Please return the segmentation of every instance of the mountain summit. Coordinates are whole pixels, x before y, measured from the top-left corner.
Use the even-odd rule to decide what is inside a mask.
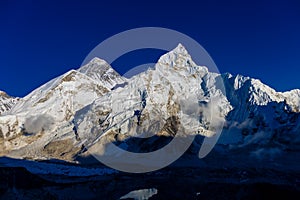
[[[95,80],[102,83],[104,86],[110,89],[114,87],[115,85],[124,83],[125,79],[118,74],[107,62],[101,59],[96,57],[97,58],[92,59],[89,63],[79,68],[78,71],[79,72],[86,75]]]
[[[14,104],[16,104],[19,99],[20,98],[15,98],[10,96],[6,93],[4,91],[0,91],[0,116],[3,112],[4,113],[8,111],[12,108]]]
[[[287,149],[296,149],[300,141],[300,90],[294,90],[287,92],[278,92],[258,80],[238,75],[210,73],[206,66],[198,66],[192,59],[183,45],[179,44],[175,49],[162,56],[154,67],[127,80],[114,71],[107,62],[99,58],[95,58],[77,70],[72,70],[50,81],[17,101],[0,92],[0,106],[2,115],[0,117],[0,154],[15,157],[24,157],[34,159],[52,159],[73,160],[80,156],[88,156],[84,149],[96,146],[105,152],[107,143],[113,142],[121,148],[129,151],[142,152],[154,151],[162,146],[170,139],[181,133],[205,137],[213,137],[218,129],[222,129],[222,134],[218,144],[220,148],[229,149],[240,149],[252,147],[254,156],[259,152],[268,152],[275,148],[282,153]],[[196,139],[191,150],[197,148],[202,144]],[[133,139],[139,137],[149,137],[152,139],[146,140]],[[116,84],[124,86],[115,88]]]

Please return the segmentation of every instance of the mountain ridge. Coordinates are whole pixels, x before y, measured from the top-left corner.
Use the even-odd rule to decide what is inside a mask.
[[[150,69],[129,79],[123,78],[116,72],[103,59],[95,58],[86,65],[71,71],[50,81],[23,98],[4,113],[0,118],[0,145],[4,149],[2,154],[18,157],[29,157],[33,159],[48,158],[54,158],[72,160],[78,153],[83,146],[93,145],[95,141],[102,140],[102,148],[109,142],[119,142],[119,145],[128,146],[128,138],[137,136],[141,134],[152,134],[156,131],[159,136],[173,137],[179,129],[175,122],[181,120],[180,126],[189,134],[194,134],[209,137],[214,136],[214,131],[225,124],[218,144],[235,146],[237,148],[245,145],[256,144],[265,145],[266,141],[276,140],[282,146],[287,147],[286,140],[295,145],[299,142],[300,121],[300,89],[283,92],[277,92],[257,79],[238,75],[234,76],[228,73],[224,74],[209,72],[206,66],[199,66],[194,62],[183,45],[179,44],[175,49],[162,56],[158,61],[154,69]],[[52,123],[42,124],[39,130],[29,132],[25,129],[33,130],[29,123],[46,120]],[[54,149],[53,144],[67,146],[68,151],[62,148]],[[188,105],[195,109],[191,112],[183,105]],[[62,116],[58,114],[63,107]],[[156,124],[157,128],[153,129],[152,124]],[[262,132],[266,132],[264,136],[259,136]],[[124,85],[121,87],[113,88],[117,85]],[[263,138],[260,142],[257,138]]]
[[[19,98],[17,97],[13,97],[9,96],[6,92],[2,91],[0,91],[0,116],[3,113],[8,112],[19,100]]]

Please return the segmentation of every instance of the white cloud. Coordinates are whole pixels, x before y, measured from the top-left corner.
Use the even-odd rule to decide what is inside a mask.
[[[31,116],[27,118],[26,119],[24,123],[24,127],[26,132],[34,134],[38,133],[44,130],[46,131],[51,129],[53,125],[55,120],[54,119],[52,116],[46,114],[43,114],[39,115]]]

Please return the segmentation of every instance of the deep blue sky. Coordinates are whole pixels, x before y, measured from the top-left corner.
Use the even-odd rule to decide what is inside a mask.
[[[176,0],[170,1],[106,1],[79,1],[75,0],[69,1],[26,1],[0,0],[0,89],[13,96],[22,96],[49,80],[73,68],[78,68],[85,57],[94,47],[107,38],[117,33],[128,29],[146,26],[155,26],[173,29],[188,35],[196,40],[206,49],[213,59],[221,72],[230,72],[234,74],[241,74],[261,79],[265,83],[280,91],[296,88],[300,88],[300,3],[296,1],[212,1],[191,1],[187,0],[181,1]],[[118,66],[117,71],[124,72],[128,70],[122,66]],[[143,56],[136,56],[139,61],[143,62]],[[157,59],[157,55],[153,55],[153,59]],[[147,55],[147,62],[151,55]]]

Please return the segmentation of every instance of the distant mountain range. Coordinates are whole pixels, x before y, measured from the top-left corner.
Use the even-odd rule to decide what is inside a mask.
[[[235,76],[228,73],[222,74],[211,72],[204,66],[198,66],[192,59],[185,48],[180,43],[175,49],[162,56],[154,67],[129,79],[122,77],[106,62],[98,58],[94,58],[86,65],[76,70],[72,70],[52,80],[33,91],[23,98],[11,97],[0,91],[0,155],[18,158],[35,159],[58,159],[72,161],[79,156],[87,156],[86,148],[101,144],[103,152],[107,143],[113,142],[121,148],[138,152],[145,152],[154,150],[162,146],[165,141],[160,138],[173,138],[179,130],[185,130],[189,134],[210,137],[214,135],[216,129],[223,127],[222,134],[218,142],[218,146],[229,149],[241,149],[256,146],[251,151],[253,155],[272,154],[277,152],[298,151],[300,143],[300,89],[284,92],[277,92],[259,80],[239,75]],[[145,141],[131,138],[154,133],[156,137]],[[196,141],[193,145],[200,146]]]

